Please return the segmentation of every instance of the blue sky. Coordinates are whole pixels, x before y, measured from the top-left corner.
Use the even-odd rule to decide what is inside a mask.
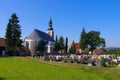
[[[11,14],[16,13],[19,18],[22,31],[22,39],[23,39],[31,33],[35,28],[41,30],[41,31],[45,31],[47,30],[49,18],[52,17],[53,22],[53,26],[55,33],[55,35],[67,37],[69,38],[69,42],[70,44],[73,40],[77,42],[79,41],[80,35],[81,32],[83,27],[85,28],[86,32],[88,32],[92,30],[99,31],[101,32],[101,37],[105,38],[107,47],[120,47],[120,0],[0,0],[0,37],[4,37],[5,33],[6,26],[11,15]]]

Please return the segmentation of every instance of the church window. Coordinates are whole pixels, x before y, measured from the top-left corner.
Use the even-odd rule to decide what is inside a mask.
[[[29,43],[30,42],[26,41],[26,47],[30,48],[29,47]]]

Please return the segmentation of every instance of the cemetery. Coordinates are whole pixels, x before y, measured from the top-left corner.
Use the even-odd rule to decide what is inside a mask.
[[[120,56],[108,55],[110,54],[106,55],[94,55],[96,54],[92,55],[82,55],[70,54],[72,55],[68,54],[70,55],[62,54],[55,54],[57,55],[53,54],[47,54],[43,56],[39,56],[39,60],[42,61],[54,61],[59,62],[57,61],[61,62],[59,61],[66,63],[74,63],[81,64],[85,64],[89,66],[101,66],[105,67],[116,66],[120,66]]]
[[[0,80],[120,80],[120,32],[120,22],[120,0],[1,0],[0,5],[0,63]]]

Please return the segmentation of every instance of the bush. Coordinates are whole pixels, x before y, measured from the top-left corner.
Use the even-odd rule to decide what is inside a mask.
[[[105,57],[101,57],[101,66],[106,67],[107,67],[106,62],[104,58]]]
[[[111,60],[109,66],[114,67],[117,65],[113,60]]]
[[[63,61],[64,63],[68,63],[68,58],[64,58]]]
[[[73,63],[76,62],[72,59],[71,58],[70,63]]]
[[[74,63],[75,61],[73,59],[68,56],[69,57],[66,57],[63,59],[65,63],[69,63],[67,62]]]
[[[80,61],[81,64],[88,64],[88,62],[86,58],[81,58]]]

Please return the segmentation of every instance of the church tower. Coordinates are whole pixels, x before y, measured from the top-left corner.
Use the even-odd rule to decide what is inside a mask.
[[[54,40],[54,32],[52,26],[52,21],[51,17],[48,24],[48,28],[46,32],[49,36],[50,35]]]

